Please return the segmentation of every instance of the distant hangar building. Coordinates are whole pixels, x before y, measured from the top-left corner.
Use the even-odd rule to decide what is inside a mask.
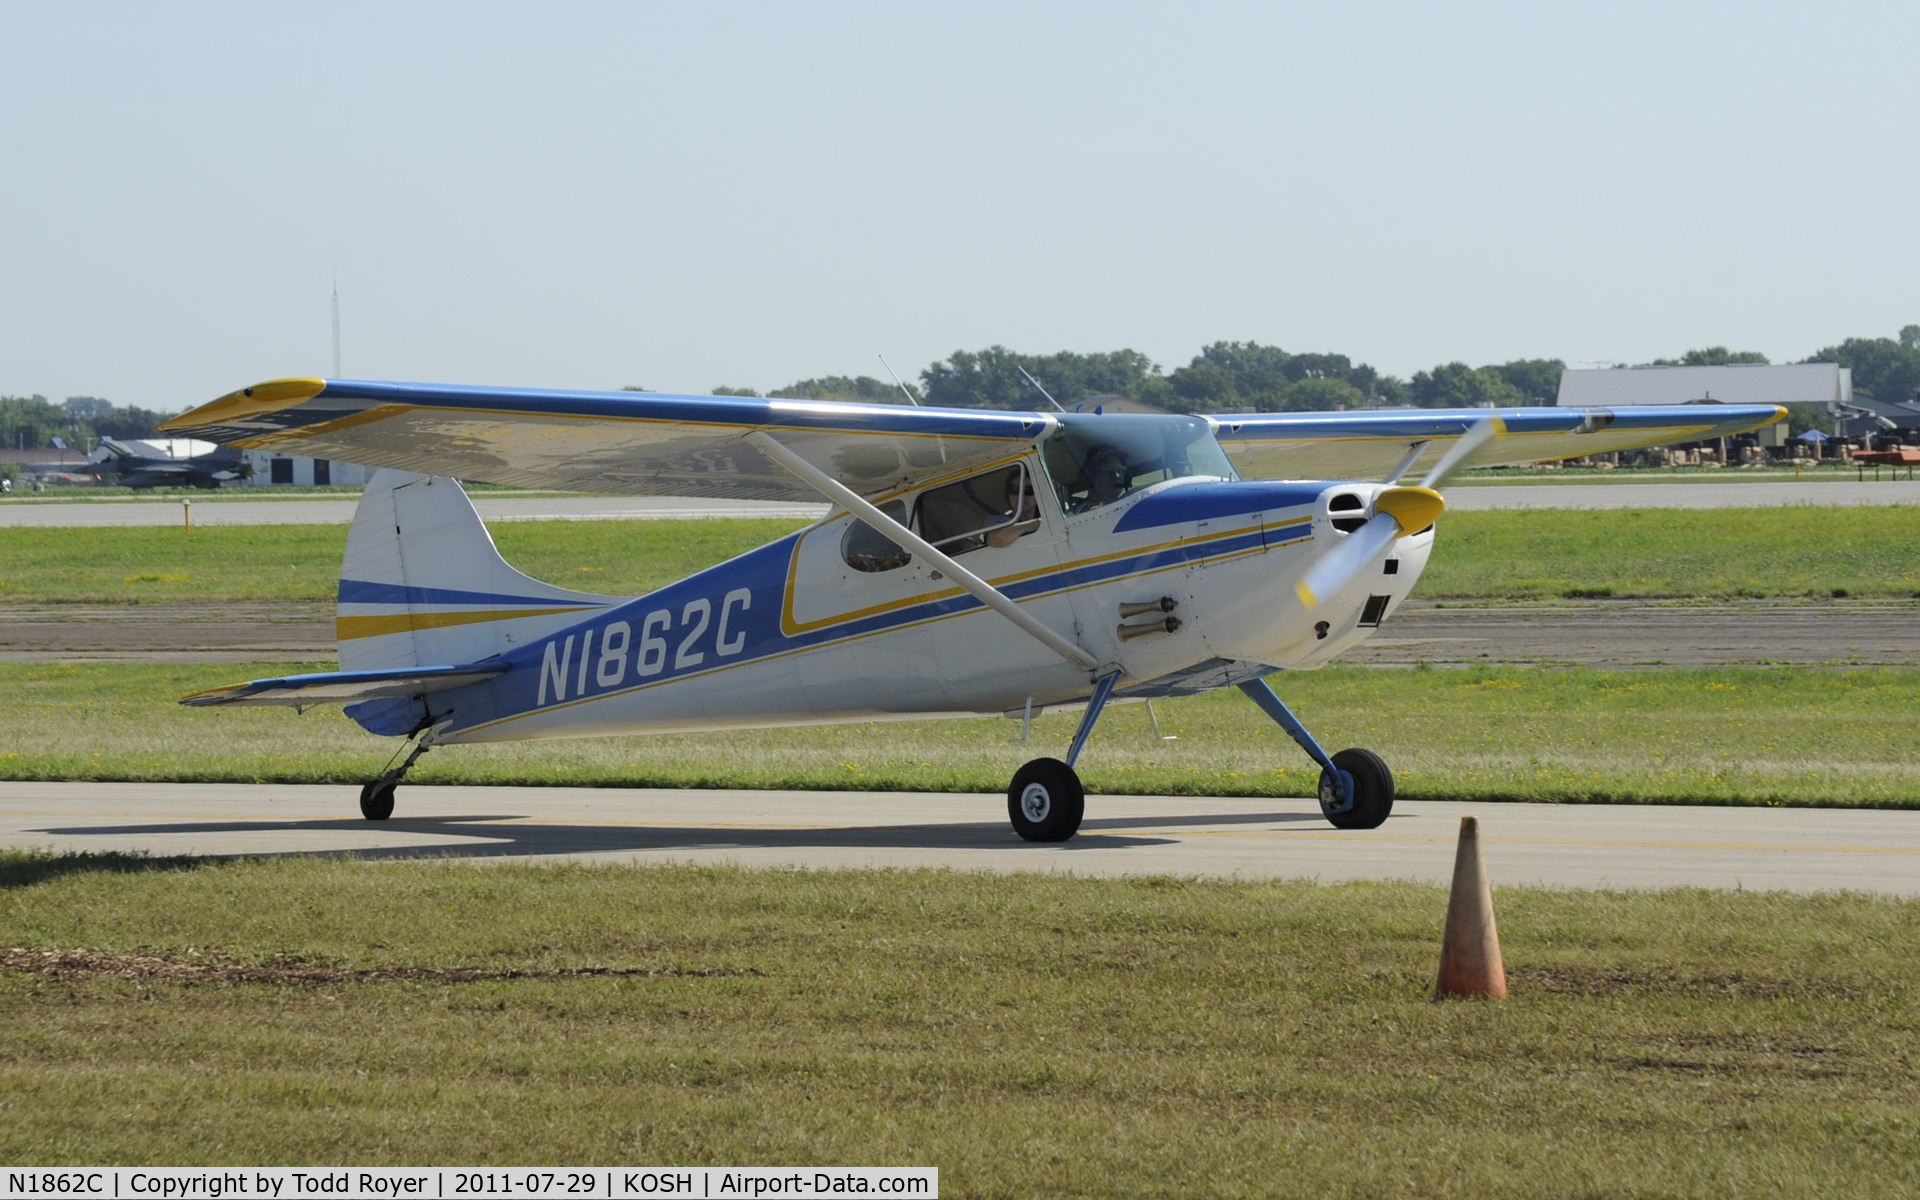
[[[1817,405],[1831,412],[1853,404],[1851,370],[1831,363],[1804,363],[1783,365],[1741,364],[1710,366],[1654,366],[1564,370],[1555,404],[1559,406],[1591,408],[1708,403]],[[1758,431],[1762,445],[1783,445],[1787,427],[1783,422]]]
[[[245,482],[253,486],[294,485],[302,486],[363,486],[372,470],[359,464],[280,454],[269,451],[247,450],[244,456],[252,471]]]

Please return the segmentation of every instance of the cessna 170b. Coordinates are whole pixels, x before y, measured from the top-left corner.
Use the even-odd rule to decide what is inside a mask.
[[[253,681],[186,697],[186,705],[348,703],[347,714],[372,733],[413,739],[404,760],[362,789],[361,810],[372,821],[392,815],[396,783],[427,748],[483,741],[1085,708],[1066,756],[1028,762],[1007,789],[1012,828],[1028,841],[1066,841],[1079,829],[1085,805],[1075,764],[1107,703],[1240,687],[1321,767],[1319,804],[1336,827],[1376,828],[1393,805],[1392,772],[1371,750],[1324,751],[1265,681],[1274,671],[1317,668],[1370,636],[1414,588],[1433,546],[1444,479],[1458,467],[1562,458],[1732,434],[1782,419],[1776,406],[1691,405],[1610,411],[1549,408],[1200,416],[1104,412],[1004,412],[733,397],[573,392],[291,378],[243,389],[168,422],[166,429],[215,442],[383,466],[368,483],[349,533],[337,596],[340,671]],[[830,514],[803,530],[639,598],[578,593],[525,577],[500,557],[455,477],[514,486],[653,495],[829,501]],[[1418,487],[1400,482],[1427,462]]]

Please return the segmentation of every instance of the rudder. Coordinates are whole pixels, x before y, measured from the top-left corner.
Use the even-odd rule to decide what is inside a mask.
[[[339,581],[336,633],[342,671],[376,670],[432,664],[477,663],[560,630],[624,598],[571,591],[533,579],[505,563],[463,489],[451,478],[382,469],[366,485],[349,533]]]

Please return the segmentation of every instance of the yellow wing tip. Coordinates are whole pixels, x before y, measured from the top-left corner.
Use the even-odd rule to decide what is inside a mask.
[[[325,379],[302,377],[273,380],[241,389],[170,419],[158,426],[159,430],[167,432],[231,423],[296,405],[319,395],[326,387]]]

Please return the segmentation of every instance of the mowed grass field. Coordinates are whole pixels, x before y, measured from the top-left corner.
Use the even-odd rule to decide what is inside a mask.
[[[169,862],[0,855],[0,1160],[64,1164],[455,1163],[917,1164],[939,1166],[944,1196],[1553,1196],[1912,1195],[1920,1177],[1920,902],[1703,891],[1632,894],[1501,889],[1495,893],[1513,996],[1503,1003],[1431,1000],[1445,895],[1441,888],[894,872],[372,864],[332,860]]]
[[[333,602],[348,528],[342,524],[179,528],[0,528],[0,603],[98,603],[272,601]],[[803,525],[791,520],[713,519],[708,520],[498,522],[490,530],[502,554],[527,574],[584,591],[641,594],[772,540]]]
[[[1337,665],[1284,678],[1287,700],[1326,746],[1364,745],[1386,756],[1403,798],[1920,807],[1920,672],[1883,669],[1754,668],[1597,670],[1500,668],[1386,670]],[[376,775],[400,743],[363,732],[336,709],[185,709],[176,700],[190,692],[255,676],[324,669],[328,664],[175,665],[171,664],[0,664],[0,692],[9,698],[0,751],[0,778],[360,783]],[[418,783],[800,788],[999,792],[1022,761],[1063,751],[1079,718],[1070,712],[1037,718],[1030,744],[1013,743],[1020,725],[998,717],[444,747],[422,758],[409,780]],[[1156,704],[1162,728],[1179,740],[1157,740],[1143,706],[1117,705],[1103,719],[1079,765],[1088,789],[1101,793],[1280,796],[1313,795],[1318,769],[1237,690]]]
[[[1421,599],[1495,601],[1611,596],[1665,599],[1808,598],[1914,599],[1920,589],[1920,508],[1768,508],[1705,510],[1536,510],[1454,513],[1443,518],[1432,559],[1414,593]],[[203,526],[190,532],[173,528],[0,528],[0,603],[332,601],[346,534],[345,526]],[[581,590],[641,594],[801,527],[789,520],[499,522],[490,528],[503,556],[530,575]]]

